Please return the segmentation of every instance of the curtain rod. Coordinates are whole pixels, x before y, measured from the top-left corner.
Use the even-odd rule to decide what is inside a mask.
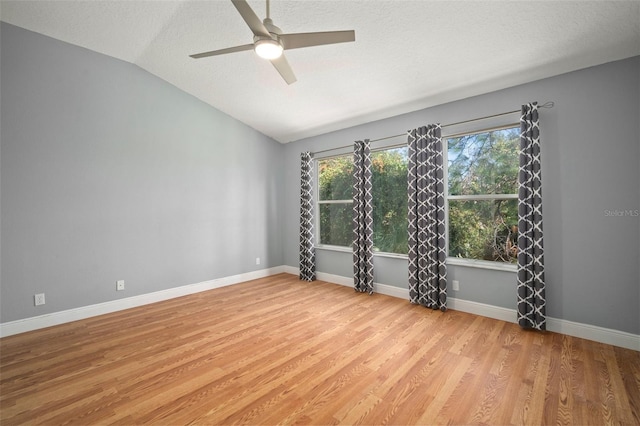
[[[517,113],[522,111],[520,110],[516,110],[482,117],[466,120],[448,124],[442,125],[441,128],[449,127],[473,122],[502,116]],[[346,148],[354,146],[352,144],[333,148],[318,151],[312,153],[317,154]],[[389,136],[381,138],[370,140],[370,142],[376,142],[403,136],[407,133],[403,133],[397,135]],[[553,108],[555,104],[551,100],[542,105],[539,105],[538,108]]]

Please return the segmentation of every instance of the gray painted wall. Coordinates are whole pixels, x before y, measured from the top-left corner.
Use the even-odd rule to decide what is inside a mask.
[[[640,210],[640,58],[632,58],[311,138],[283,146],[133,65],[2,23],[0,69],[1,208],[0,322],[6,322],[284,264],[298,267],[299,153],[349,144],[357,139],[386,137],[431,122],[449,123],[516,109],[524,102],[554,100],[556,107],[541,111],[542,124],[548,316],[640,334],[640,220],[636,217],[605,216],[605,210]],[[515,309],[515,273],[450,266],[449,278],[461,281],[461,291],[449,293],[457,298]],[[406,289],[406,260],[375,257],[376,281]],[[318,271],[347,276],[352,274],[350,254],[318,250]],[[46,292],[47,305],[33,307],[33,294]],[[126,279],[126,292],[114,292],[116,279]]]
[[[283,234],[284,260],[287,265],[298,267],[299,153],[306,150],[317,151],[349,144],[358,139],[375,139],[398,134],[421,125],[434,122],[449,123],[519,109],[521,103],[555,101],[555,108],[540,110],[542,144],[545,247],[548,316],[638,334],[640,330],[640,218],[629,216],[607,216],[605,210],[640,210],[640,56],[535,82],[394,117],[291,143],[285,147],[285,182]],[[461,290],[456,293],[449,288],[449,296],[512,309],[516,307],[515,273],[456,266],[449,266],[449,279],[460,280]],[[407,288],[407,260],[374,257],[375,282]],[[352,275],[351,254],[317,250],[318,271],[347,276]]]
[[[282,145],[133,65],[3,23],[1,27],[1,246],[0,321],[5,322],[165,289],[283,264],[279,212],[282,175]],[[46,293],[46,305],[34,307],[33,294]],[[115,280],[125,279],[126,291],[115,292]],[[261,266],[255,264],[255,257],[261,257]]]

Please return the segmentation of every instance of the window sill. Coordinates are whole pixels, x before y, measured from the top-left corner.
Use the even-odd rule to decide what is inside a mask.
[[[352,253],[354,250],[350,247],[337,246],[329,245],[318,245],[314,247],[320,250],[335,251],[339,252]]]
[[[408,255],[404,254],[393,253],[383,252],[375,252],[375,250],[373,254],[375,258],[376,257],[379,257],[392,258],[408,260]]]
[[[487,261],[448,257],[446,260],[447,265],[451,265],[482,269],[503,271],[510,272],[517,272],[517,265],[499,262],[493,262]],[[349,253],[354,253],[351,247],[324,245],[319,245],[314,248],[321,250]],[[407,260],[408,256],[404,254],[399,254],[380,252],[374,252],[373,257],[381,257]]]
[[[338,252],[353,253],[353,249],[350,247],[339,246],[327,245],[318,245],[314,248],[321,250],[334,251]],[[378,252],[374,251],[373,254],[374,257],[382,257],[404,259],[408,259],[408,256],[405,254],[401,254],[382,252]]]
[[[517,272],[517,265],[508,263],[499,262],[495,262],[480,260],[467,259],[452,257],[448,257],[446,260],[447,265],[451,265],[468,267],[482,269],[494,270],[512,272]]]

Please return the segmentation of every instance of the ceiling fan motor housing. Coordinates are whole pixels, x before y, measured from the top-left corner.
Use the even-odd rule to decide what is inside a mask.
[[[282,41],[279,36],[283,32],[279,27],[275,26],[270,18],[265,18],[263,22],[265,28],[269,31],[270,37],[265,36],[261,35],[255,35],[253,39],[255,45],[262,41],[267,40],[270,42],[274,41],[282,47],[284,48]]]

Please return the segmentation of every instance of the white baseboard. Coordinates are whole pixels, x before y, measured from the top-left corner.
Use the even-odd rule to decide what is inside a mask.
[[[256,279],[274,275],[285,271],[283,266],[275,267],[197,283],[126,298],[62,311],[0,324],[0,337],[4,337],[83,319],[166,300]]]
[[[640,335],[620,331],[566,320],[547,317],[547,330],[550,331],[634,350],[640,351]],[[454,310],[491,318],[513,323],[517,322],[516,310],[460,299],[448,297],[447,302],[448,308]],[[408,289],[378,283],[374,283],[374,289],[376,293],[409,300],[409,294]],[[353,286],[353,278],[325,273],[317,272],[317,279],[323,281],[351,287]],[[291,266],[284,266],[284,272],[299,276],[299,269]]]
[[[638,351],[640,351],[640,335],[620,331],[597,326],[548,317],[547,320],[547,330],[576,337],[582,338]]]
[[[384,284],[374,283],[374,292],[408,300],[409,296],[408,289],[406,289]],[[332,274],[320,272],[316,272],[316,277],[318,280],[349,287],[353,287],[353,278]],[[299,268],[288,266],[284,266],[284,270],[283,272],[295,275],[299,275]]]
[[[299,268],[293,267],[288,265],[284,265],[283,268],[283,272],[286,273],[299,276],[300,273]]]
[[[482,316],[500,320],[507,322],[516,323],[517,321],[516,311],[515,310],[492,305],[485,304],[477,302],[447,297],[447,304],[450,309]]]
[[[118,311],[209,290],[282,273],[299,275],[299,268],[284,265],[275,267],[202,282],[146,294],[63,311],[43,315],[0,324],[0,337],[8,336]],[[640,336],[626,332],[580,323],[548,317],[546,328],[550,331],[640,351]],[[516,323],[516,310],[466,300],[449,297],[446,302],[451,309],[514,323]],[[374,282],[374,292],[398,298],[409,300],[409,289]],[[317,276],[318,280],[350,287],[353,287],[353,278],[319,272]]]

